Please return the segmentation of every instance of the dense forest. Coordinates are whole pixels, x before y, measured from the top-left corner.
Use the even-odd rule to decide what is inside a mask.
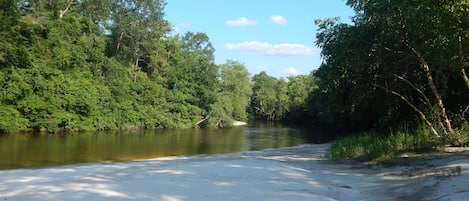
[[[229,60],[219,66],[214,63],[214,49],[206,33],[171,34],[171,24],[164,19],[164,1],[146,0],[142,1],[128,0],[76,1],[72,0],[42,1],[30,1],[0,0],[0,94],[0,133],[23,131],[73,131],[148,128],[227,127],[234,120],[246,121],[249,117],[264,118],[270,120],[279,120],[287,116],[285,111],[290,107],[290,97],[285,97],[290,84],[299,85],[306,77],[291,78],[292,84],[268,76],[264,73],[256,76],[253,82],[246,68],[241,62]],[[295,107],[302,105],[307,94],[306,86],[302,86],[305,90],[296,95],[292,93]],[[248,110],[253,92],[253,83],[255,88],[254,109]],[[281,89],[283,94],[277,94],[276,89]],[[253,111],[251,116],[247,111]]]
[[[316,20],[319,27],[316,43],[322,50],[323,64],[315,73],[319,90],[315,91],[309,104],[316,109],[315,118],[328,128],[343,132],[361,132],[374,129],[388,130],[395,129],[406,129],[410,131],[423,127],[435,138],[443,138],[454,144],[460,140],[458,136],[464,131],[467,137],[467,126],[469,103],[469,80],[467,74],[469,62],[469,0],[430,0],[392,1],[360,0],[350,0],[346,3],[356,11],[352,24],[339,23],[337,19]]]
[[[310,74],[281,78],[272,77],[263,72],[251,76],[242,62],[230,60],[218,65],[214,63],[214,49],[206,33],[171,34],[171,24],[164,19],[165,2],[161,0],[118,0],[76,1],[72,0],[28,1],[0,0],[0,128],[0,132],[35,131],[71,131],[139,128],[222,127],[230,126],[232,121],[254,119],[274,121],[284,121],[314,125],[326,131],[330,138],[348,134],[376,130],[384,133],[400,130],[426,129],[432,137],[448,139],[452,143],[461,143],[461,135],[468,132],[469,106],[469,79],[467,73],[469,66],[469,0],[421,0],[399,1],[351,0],[346,1],[356,12],[351,23],[343,23],[338,19],[319,19],[314,22],[319,27],[315,42],[322,51],[323,64]]]

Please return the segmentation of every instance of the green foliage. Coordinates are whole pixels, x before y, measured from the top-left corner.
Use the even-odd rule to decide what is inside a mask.
[[[293,77],[288,77],[288,87],[287,94],[289,98],[290,103],[290,107],[286,115],[286,119],[291,122],[301,123],[306,124],[310,123],[311,119],[308,113],[308,102],[310,95],[313,91],[317,90],[317,86],[315,82],[315,79],[313,75],[300,75]]]
[[[0,0],[0,109],[2,116],[12,116],[0,120],[0,132],[13,132],[21,130],[71,131],[117,129],[214,126],[223,127],[230,125],[233,120],[256,119],[314,123],[346,133],[366,131],[377,128],[393,130],[404,124],[419,125],[426,120],[441,131],[444,107],[455,127],[463,127],[467,122],[468,88],[463,84],[460,73],[467,69],[467,62],[469,35],[467,31],[469,7],[467,1],[396,1],[356,0],[346,2],[357,11],[352,24],[344,24],[335,19],[317,21],[319,31],[316,44],[321,48],[324,61],[320,68],[308,76],[300,76],[277,79],[262,72],[249,79],[249,74],[243,64],[233,60],[219,66],[214,63],[214,49],[206,33],[190,33],[169,36],[170,24],[163,18],[165,1],[136,0],[90,1],[52,1],[48,2]],[[423,61],[429,64],[429,73],[422,69]],[[432,84],[441,95],[441,102],[434,92]],[[429,82],[428,75],[433,76],[433,81]]]
[[[213,127],[231,127],[233,120],[246,121],[248,118],[247,110],[252,92],[248,71],[244,65],[236,61],[228,60],[227,63],[220,65],[220,76],[219,74],[220,86],[216,101],[210,107],[209,113],[206,124]]]
[[[141,128],[194,127],[196,123],[207,116],[218,98],[220,80],[218,76],[219,68],[214,62],[214,49],[205,33],[187,33],[181,36],[168,36],[170,25],[163,17],[165,1],[53,1],[46,3],[31,1],[18,2],[3,0],[0,5],[0,83],[0,111],[5,118],[0,121],[0,132],[12,132],[28,130],[48,132]],[[246,117],[242,105],[237,104],[233,113],[240,118]]]
[[[290,77],[286,80],[282,78],[278,79],[267,75],[265,72],[261,72],[261,73],[254,75],[252,79],[253,85],[253,93],[251,97],[251,102],[248,110],[252,118],[263,120],[282,120],[299,123],[309,123],[309,119],[311,118],[308,113],[308,106],[307,102],[310,98],[311,93],[317,89],[314,76],[312,75],[302,75],[294,77]]]
[[[20,20],[21,14],[19,10],[16,5],[17,2],[13,0],[1,0],[0,3],[0,44],[0,69],[7,67],[16,66],[21,67],[25,67],[29,66],[29,59],[26,50],[20,45],[24,45],[24,38],[19,34],[20,30]]]
[[[207,124],[204,126],[213,127],[221,127],[219,128],[227,127],[231,127],[233,120],[234,122],[234,118],[232,115],[234,108],[231,99],[227,96],[220,96],[218,100],[218,101],[213,104],[212,105],[210,109],[210,115],[207,121],[208,122],[200,122]]]
[[[468,17],[469,4],[465,1],[418,1],[399,1],[351,0],[346,2],[357,11],[352,24],[341,23],[336,19],[316,20],[319,30],[316,43],[322,50],[323,64],[314,74],[317,79],[318,89],[311,93],[308,103],[309,113],[317,123],[339,135],[354,132],[362,132],[374,129],[397,129],[404,124],[417,125],[425,124],[431,129],[440,131],[441,136],[455,135],[451,130],[451,122],[456,129],[468,119],[460,119],[460,113],[469,103],[467,92],[469,86],[464,86],[461,72],[467,67],[465,59],[469,53],[466,47],[469,40],[469,33],[463,27],[469,23]]]
[[[281,108],[285,108],[284,106],[278,105],[279,101],[280,94],[276,89],[281,85],[279,81],[275,78],[267,75],[265,72],[261,72],[261,73],[254,75],[252,79],[253,83],[253,94],[251,98],[250,108],[249,109],[250,113],[255,119],[274,120],[279,120],[283,118],[281,115],[285,112],[281,110],[276,110]]]
[[[330,152],[330,157],[335,160],[346,159],[356,159],[368,161],[378,159],[388,159],[402,153],[409,152],[418,152],[434,150],[441,148],[445,145],[445,142],[434,138],[427,129],[422,128],[414,132],[408,131],[401,131],[384,136],[373,133],[363,133],[359,135],[354,135],[340,138],[333,143]]]
[[[28,124],[28,120],[22,117],[21,115],[14,107],[7,105],[0,104],[0,133],[11,133],[26,129],[26,128]]]
[[[222,64],[220,67],[220,84],[221,96],[226,96],[228,100],[231,100],[231,104],[233,109],[231,113],[229,113],[233,118],[237,120],[246,121],[248,117],[246,110],[248,106],[252,92],[251,86],[251,82],[249,77],[249,73],[244,65],[236,61],[228,60],[226,64]],[[226,102],[224,101],[218,101],[221,102]]]

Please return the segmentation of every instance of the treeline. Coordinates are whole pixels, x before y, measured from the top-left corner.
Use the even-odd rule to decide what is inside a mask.
[[[229,126],[233,120],[248,120],[246,111],[251,93],[249,74],[243,64],[232,60],[220,66],[214,63],[214,50],[206,34],[190,32],[182,35],[170,35],[170,25],[164,18],[164,2],[151,0],[129,0],[67,1],[63,0],[45,1],[28,1],[0,0],[0,132],[33,131],[68,131],[142,128],[195,127],[213,126],[220,127]]]
[[[72,131],[144,128],[219,127],[230,126],[234,120],[245,121],[249,119],[275,120],[302,119],[305,106],[305,100],[313,88],[312,76],[291,77],[287,80],[271,77],[263,72],[251,78],[243,63],[230,60],[220,66],[214,63],[214,49],[206,34],[189,32],[181,35],[170,35],[170,24],[164,18],[164,1],[145,0],[59,1],[28,1],[0,0],[0,85],[0,133],[23,131]]]

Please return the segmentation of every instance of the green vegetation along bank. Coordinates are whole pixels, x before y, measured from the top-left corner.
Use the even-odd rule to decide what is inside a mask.
[[[304,104],[304,98],[308,96],[310,87],[302,84],[309,81],[309,76],[290,77],[291,83],[271,77],[262,72],[252,80],[245,66],[241,62],[228,60],[225,64],[215,65],[214,60],[214,49],[205,33],[170,34],[170,23],[164,19],[165,2],[152,0],[136,1],[107,0],[89,1],[34,1],[0,0],[0,105],[0,133],[11,133],[21,131],[45,131],[49,132],[146,128],[221,127],[230,126],[234,120],[245,121],[251,116],[272,120],[278,120],[285,117],[290,104],[290,99],[294,100],[295,108]],[[293,91],[299,87],[304,91]],[[253,111],[252,116],[247,111]]]

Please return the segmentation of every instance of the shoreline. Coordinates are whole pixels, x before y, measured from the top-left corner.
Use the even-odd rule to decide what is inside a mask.
[[[365,166],[354,163],[339,163],[327,160],[325,156],[331,144],[307,144],[293,147],[217,155],[178,156],[126,162],[107,162],[33,169],[0,170],[0,199],[5,200],[150,200],[173,201],[206,200],[406,200],[467,200],[469,196],[469,156],[468,152],[453,154],[442,154],[425,159],[420,159],[408,164],[387,166],[377,165]]]

